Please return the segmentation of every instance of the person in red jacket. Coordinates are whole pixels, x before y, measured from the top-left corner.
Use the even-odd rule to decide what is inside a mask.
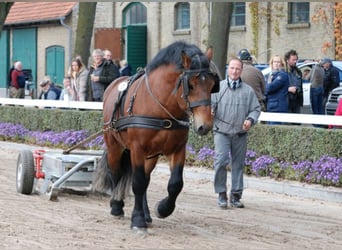
[[[342,116],[342,98],[340,98],[338,104],[338,106],[335,112],[335,116]],[[332,125],[329,125],[329,129],[336,128],[340,128],[341,130],[342,126],[338,126],[334,125],[336,126]]]
[[[9,97],[12,98],[24,98],[25,96],[25,76],[22,70],[22,62],[18,61],[14,63],[14,69],[11,74],[11,81],[9,89]]]

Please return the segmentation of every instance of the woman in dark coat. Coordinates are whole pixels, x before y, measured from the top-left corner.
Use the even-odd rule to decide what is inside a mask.
[[[288,113],[288,95],[289,81],[288,74],[284,71],[284,67],[285,63],[281,56],[276,55],[271,58],[270,62],[270,66],[272,71],[267,80],[265,93],[267,101],[267,112]],[[280,124],[278,123],[270,122],[273,124]]]

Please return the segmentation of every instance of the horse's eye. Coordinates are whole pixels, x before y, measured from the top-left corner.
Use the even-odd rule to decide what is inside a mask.
[[[187,85],[189,86],[189,90],[193,90],[194,89],[192,85],[192,84]]]

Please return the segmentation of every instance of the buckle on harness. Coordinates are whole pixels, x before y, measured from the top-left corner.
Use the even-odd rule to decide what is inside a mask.
[[[168,119],[165,119],[164,122],[164,128],[168,129],[172,127],[172,121]]]

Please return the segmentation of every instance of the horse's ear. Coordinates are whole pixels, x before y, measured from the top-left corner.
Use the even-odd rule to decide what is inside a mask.
[[[206,55],[210,62],[212,59],[213,55],[213,51],[212,46],[210,46],[207,48]]]
[[[185,69],[190,69],[191,65],[191,59],[183,50],[181,53],[182,62]]]

